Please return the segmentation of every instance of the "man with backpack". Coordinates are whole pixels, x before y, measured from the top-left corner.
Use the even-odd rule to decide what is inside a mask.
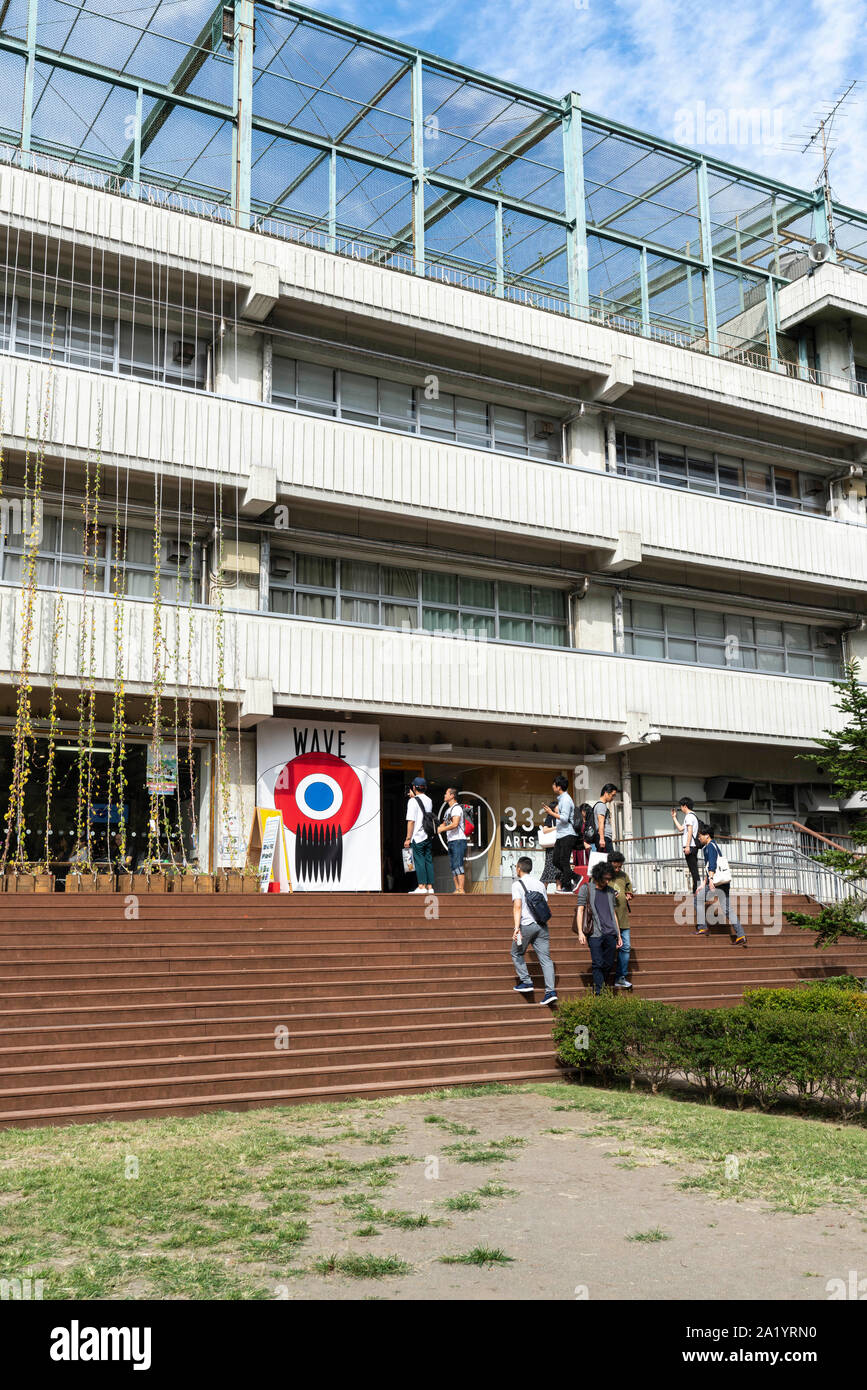
[[[578,893],[572,931],[578,935],[580,945],[589,945],[592,967],[594,993],[599,995],[605,987],[608,976],[614,968],[617,955],[623,944],[616,916],[616,895],[612,885],[614,871],[610,862],[600,860],[591,871],[589,882],[582,885]]]
[[[516,878],[512,887],[513,911],[513,934],[511,954],[518,980],[513,992],[532,994],[534,987],[525,963],[525,952],[532,945],[543,974],[545,992],[541,1003],[550,1005],[557,1002],[557,995],[554,987],[555,969],[550,956],[548,923],[551,916],[545,884],[531,875],[533,861],[526,855],[517,859]]]
[[[426,794],[427,784],[424,778],[416,777],[408,791],[407,816],[405,848],[411,848],[418,885],[413,893],[434,893],[433,880],[434,875],[432,849],[433,839],[436,833],[436,825],[431,798]]]
[[[553,856],[553,865],[561,876],[561,892],[571,892],[575,883],[572,867],[572,854],[578,842],[578,835],[575,823],[576,813],[575,803],[568,792],[568,779],[562,774],[554,779],[552,786],[554,797],[552,804],[543,806],[543,811],[552,818],[555,826],[555,842]]]
[[[448,787],[445,793],[446,807],[442,822],[437,828],[438,832],[446,834],[446,844],[455,885],[455,893],[465,894],[465,878],[464,867],[467,842],[466,816],[463,808],[458,801],[456,788]]]
[[[590,845],[591,851],[588,861],[588,869],[590,873],[597,864],[607,861],[615,846],[613,838],[611,806],[619,790],[615,784],[609,783],[602,787],[599,798],[593,807],[592,822],[585,830],[584,841]]]

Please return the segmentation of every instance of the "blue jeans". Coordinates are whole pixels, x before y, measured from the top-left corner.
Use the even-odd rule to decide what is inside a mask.
[[[419,842],[412,841],[411,846],[418,886],[432,885],[434,880],[433,858],[432,851],[432,842],[429,838]]]
[[[453,875],[464,874],[464,864],[467,842],[465,838],[461,838],[453,841],[447,841],[447,846],[451,868]]]
[[[622,947],[617,950],[617,972],[616,977],[619,981],[627,977],[629,964],[631,944],[630,928],[621,928]]]
[[[591,956],[594,993],[600,995],[607,982],[607,977],[613,968],[617,954],[616,937],[613,933],[606,933],[600,936],[596,935],[587,938]]]

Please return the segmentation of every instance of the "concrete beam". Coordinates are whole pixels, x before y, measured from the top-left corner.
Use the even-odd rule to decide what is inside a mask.
[[[629,569],[641,563],[642,557],[642,547],[640,533],[631,531],[620,531],[618,535],[618,543],[615,549],[605,561],[604,568],[612,572],[617,572]]]
[[[253,465],[250,471],[244,496],[239,509],[246,516],[259,516],[276,504],[277,480],[276,468],[266,465]]]
[[[253,264],[252,282],[245,299],[240,307],[240,314],[244,318],[261,323],[267,318],[279,298],[280,292],[280,280],[278,267],[266,262],[258,261]]]
[[[272,683],[270,679],[247,678],[241,705],[240,722],[242,728],[251,728],[265,719],[273,717],[274,711]]]
[[[600,388],[593,391],[593,399],[598,402],[608,404],[615,401],[633,387],[634,381],[633,364],[631,359],[621,355],[616,355],[613,359],[608,374]]]

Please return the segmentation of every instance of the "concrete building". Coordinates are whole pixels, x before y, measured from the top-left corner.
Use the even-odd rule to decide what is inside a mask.
[[[182,836],[185,855],[205,868],[239,860],[263,785],[263,737],[285,737],[286,760],[364,728],[376,742],[362,780],[376,792],[364,850],[375,881],[400,888],[406,784],[418,773],[478,807],[472,874],[475,887],[497,886],[534,833],[553,775],[566,770],[587,800],[608,780],[623,787],[618,833],[645,855],[682,794],[731,835],[774,819],[842,835],[849,817],[804,755],[837,719],[832,682],[849,658],[866,659],[867,216],[824,200],[583,111],[576,92],[556,102],[288,3],[166,7],[112,19],[94,6],[11,0],[0,17],[0,237],[5,278],[0,325],[4,519],[0,568],[0,667],[4,789],[10,779],[20,673],[32,684],[34,746],[26,828],[40,840],[49,734],[58,786],[50,832],[66,852],[82,824],[117,825],[105,779],[123,685],[126,825],[143,850],[151,795]],[[155,693],[170,766],[164,794],[150,756]],[[28,545],[26,506],[42,508],[39,543]],[[79,809],[83,727],[90,799]],[[321,786],[306,812],[327,821]]]

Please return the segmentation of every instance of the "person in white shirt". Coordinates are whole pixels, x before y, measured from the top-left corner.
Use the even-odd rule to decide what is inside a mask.
[[[555,970],[550,954],[547,921],[541,922],[533,910],[541,905],[540,899],[547,903],[546,886],[537,878],[531,876],[532,860],[526,855],[518,859],[516,867],[516,879],[512,887],[513,913],[513,934],[511,954],[518,980],[513,992],[532,994],[534,987],[525,962],[526,949],[532,945],[543,974],[545,993],[541,1003],[549,1005],[558,1002],[555,987]]]
[[[414,893],[433,893],[433,858],[432,851],[434,823],[431,798],[426,794],[427,784],[424,778],[416,777],[408,791],[406,836],[404,847],[411,848],[418,885]],[[426,816],[429,822],[426,827],[425,820]]]
[[[679,803],[683,816],[683,822],[678,821],[676,811],[673,807],[671,813],[675,825],[682,834],[682,849],[691,878],[693,894],[697,893],[699,889],[698,850],[698,837],[699,823],[694,811],[694,801],[688,797],[682,797]]]
[[[464,812],[458,801],[456,788],[449,787],[445,793],[445,810],[442,821],[437,828],[439,833],[445,832],[451,868],[455,884],[455,893],[465,894],[465,877],[464,868],[467,840],[464,824]]]

